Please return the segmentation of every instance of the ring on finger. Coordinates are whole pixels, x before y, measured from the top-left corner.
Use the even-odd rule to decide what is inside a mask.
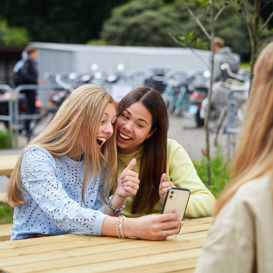
[[[165,237],[165,233],[163,229],[161,232],[161,237]]]
[[[132,188],[135,188],[136,186],[136,184],[134,183],[132,183]]]

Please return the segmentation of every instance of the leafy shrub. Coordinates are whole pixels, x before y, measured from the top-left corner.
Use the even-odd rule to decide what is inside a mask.
[[[3,224],[12,223],[13,217],[13,208],[7,205],[1,205],[0,208],[0,224]]]
[[[214,196],[215,196],[216,198],[226,185],[228,183],[230,175],[230,163],[225,157],[220,149],[217,149],[211,158],[211,177],[210,186],[208,187]],[[207,176],[206,178],[207,168],[207,158],[203,157],[201,161],[193,161],[194,165],[201,180],[208,186],[206,182]]]
[[[9,132],[1,130],[0,131],[0,149],[7,149],[12,147],[12,136]]]

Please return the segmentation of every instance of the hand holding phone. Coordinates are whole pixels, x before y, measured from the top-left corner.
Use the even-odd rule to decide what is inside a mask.
[[[186,209],[190,195],[190,191],[188,189],[172,187],[170,188],[169,188],[166,196],[164,202],[161,213],[163,214],[165,213],[174,212],[174,211],[178,213],[181,220],[183,219]]]

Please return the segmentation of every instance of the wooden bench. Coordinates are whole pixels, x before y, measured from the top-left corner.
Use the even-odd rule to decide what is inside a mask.
[[[14,155],[1,155],[0,158],[0,176],[5,176],[10,177],[11,174],[15,166],[18,159],[18,154]],[[0,205],[5,204],[7,204],[7,198],[6,193],[0,193]]]
[[[10,234],[10,229],[12,226],[12,224],[3,224],[1,225],[0,226],[0,241],[2,241],[9,240],[10,238],[11,232]]]
[[[0,158],[0,176],[10,176],[15,166],[18,159],[18,155],[17,154],[15,155],[1,155]]]
[[[0,193],[0,205],[7,204],[7,194],[5,193]]]

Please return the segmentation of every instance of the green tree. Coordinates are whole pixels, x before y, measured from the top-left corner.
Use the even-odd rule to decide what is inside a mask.
[[[5,19],[1,18],[0,19],[0,43],[1,45],[12,46],[24,46],[28,44],[29,42],[29,37],[26,29],[18,27],[9,27]]]
[[[167,32],[170,31],[174,23],[173,19],[169,16],[162,16],[161,12],[161,8],[164,7],[164,0],[135,0],[113,9],[110,19],[105,22],[101,34],[101,38],[105,40],[110,44],[117,45],[151,46],[173,46],[172,40],[167,36]]]
[[[241,0],[236,2],[239,7],[239,10],[243,18],[246,23],[250,41],[251,47],[251,56],[250,61],[251,73],[250,78],[252,82],[253,75],[253,70],[255,62],[258,56],[258,53],[260,49],[264,44],[273,39],[273,32],[271,29],[271,33],[268,29],[268,26],[273,25],[273,0],[250,0],[252,1],[245,0]],[[261,17],[262,11],[266,9],[267,12],[263,14],[263,20]]]
[[[0,15],[5,16],[9,25],[14,26],[27,28],[31,41],[51,42],[74,43],[85,43],[92,39],[98,39],[102,24],[105,19],[109,17],[112,8],[124,3],[129,0],[109,0],[105,1],[89,0],[79,0],[75,1],[69,0],[49,0],[45,1],[23,0],[1,0],[1,4]]]
[[[113,9],[110,18],[104,24],[101,34],[101,38],[107,41],[108,44],[121,45],[165,46],[177,46],[169,35],[175,36],[182,35],[192,32],[195,37],[205,40],[206,36],[197,24],[194,18],[187,12],[187,5],[197,14],[200,21],[207,27],[210,23],[210,18],[207,12],[204,12],[204,8],[196,1],[191,1],[186,5],[184,1],[178,0],[173,1],[153,0],[134,0]],[[227,45],[231,47],[236,52],[246,55],[250,53],[250,45],[248,37],[246,25],[235,12],[233,6],[226,6],[226,12],[221,15],[221,20],[219,20],[215,26],[215,34],[222,37],[227,41]]]

